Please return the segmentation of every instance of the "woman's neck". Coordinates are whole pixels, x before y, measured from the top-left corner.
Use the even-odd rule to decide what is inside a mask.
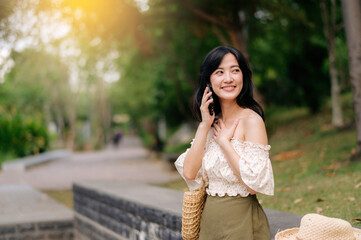
[[[233,124],[233,122],[237,117],[239,113],[239,112],[243,110],[237,103],[236,101],[232,102],[222,102],[220,103],[221,107],[221,117],[224,123],[227,123],[227,121],[231,121]]]

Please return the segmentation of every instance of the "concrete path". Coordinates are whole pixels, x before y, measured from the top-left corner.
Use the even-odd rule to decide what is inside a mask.
[[[0,186],[0,226],[7,225],[12,225],[22,223],[42,222],[51,220],[52,221],[62,221],[66,220],[71,221],[73,217],[73,212],[46,195],[34,189],[27,185],[8,185],[6,186]]]
[[[111,146],[104,150],[91,152],[75,153],[70,157],[63,159],[56,160],[28,169],[23,172],[0,172],[0,185],[28,184],[37,189],[45,190],[58,189],[71,189],[73,181],[83,180],[110,179],[143,183],[163,183],[181,178],[176,171],[170,171],[162,161],[158,159],[151,159],[147,150],[142,147],[139,139],[135,137],[126,137],[117,149]]]

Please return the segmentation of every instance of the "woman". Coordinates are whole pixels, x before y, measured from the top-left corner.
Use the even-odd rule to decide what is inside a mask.
[[[270,239],[270,232],[267,218],[256,197],[257,192],[273,196],[274,186],[272,167],[269,157],[270,146],[268,144],[266,131],[264,123],[264,114],[262,108],[253,98],[251,72],[242,54],[237,50],[231,47],[220,46],[209,52],[202,64],[199,79],[199,85],[194,98],[194,114],[200,122],[190,149],[181,155],[175,163],[177,169],[187,183],[190,190],[201,188],[203,178],[206,185],[207,198],[201,219],[200,230],[200,239],[206,240],[219,239],[243,239],[247,240],[256,239]],[[212,102],[214,106],[214,113],[210,110]]]

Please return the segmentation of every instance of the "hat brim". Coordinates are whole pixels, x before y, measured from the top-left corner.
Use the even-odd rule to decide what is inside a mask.
[[[299,229],[300,228],[291,228],[293,229],[288,229],[277,233],[275,237],[275,240],[296,240],[296,234],[298,233]]]
[[[361,229],[355,228],[353,228],[354,232],[354,233],[356,240],[361,240]]]
[[[288,229],[277,233],[275,237],[275,240],[296,240],[296,234],[298,233],[299,229],[300,228],[291,228],[293,229]],[[353,228],[354,232],[355,240],[361,240],[361,229],[355,228]]]

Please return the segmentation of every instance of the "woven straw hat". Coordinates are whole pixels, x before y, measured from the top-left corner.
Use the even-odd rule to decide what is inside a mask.
[[[276,234],[275,240],[342,240],[361,240],[361,229],[353,228],[350,223],[342,219],[326,217],[318,214],[306,214],[301,220],[300,228],[294,228],[285,230]]]

